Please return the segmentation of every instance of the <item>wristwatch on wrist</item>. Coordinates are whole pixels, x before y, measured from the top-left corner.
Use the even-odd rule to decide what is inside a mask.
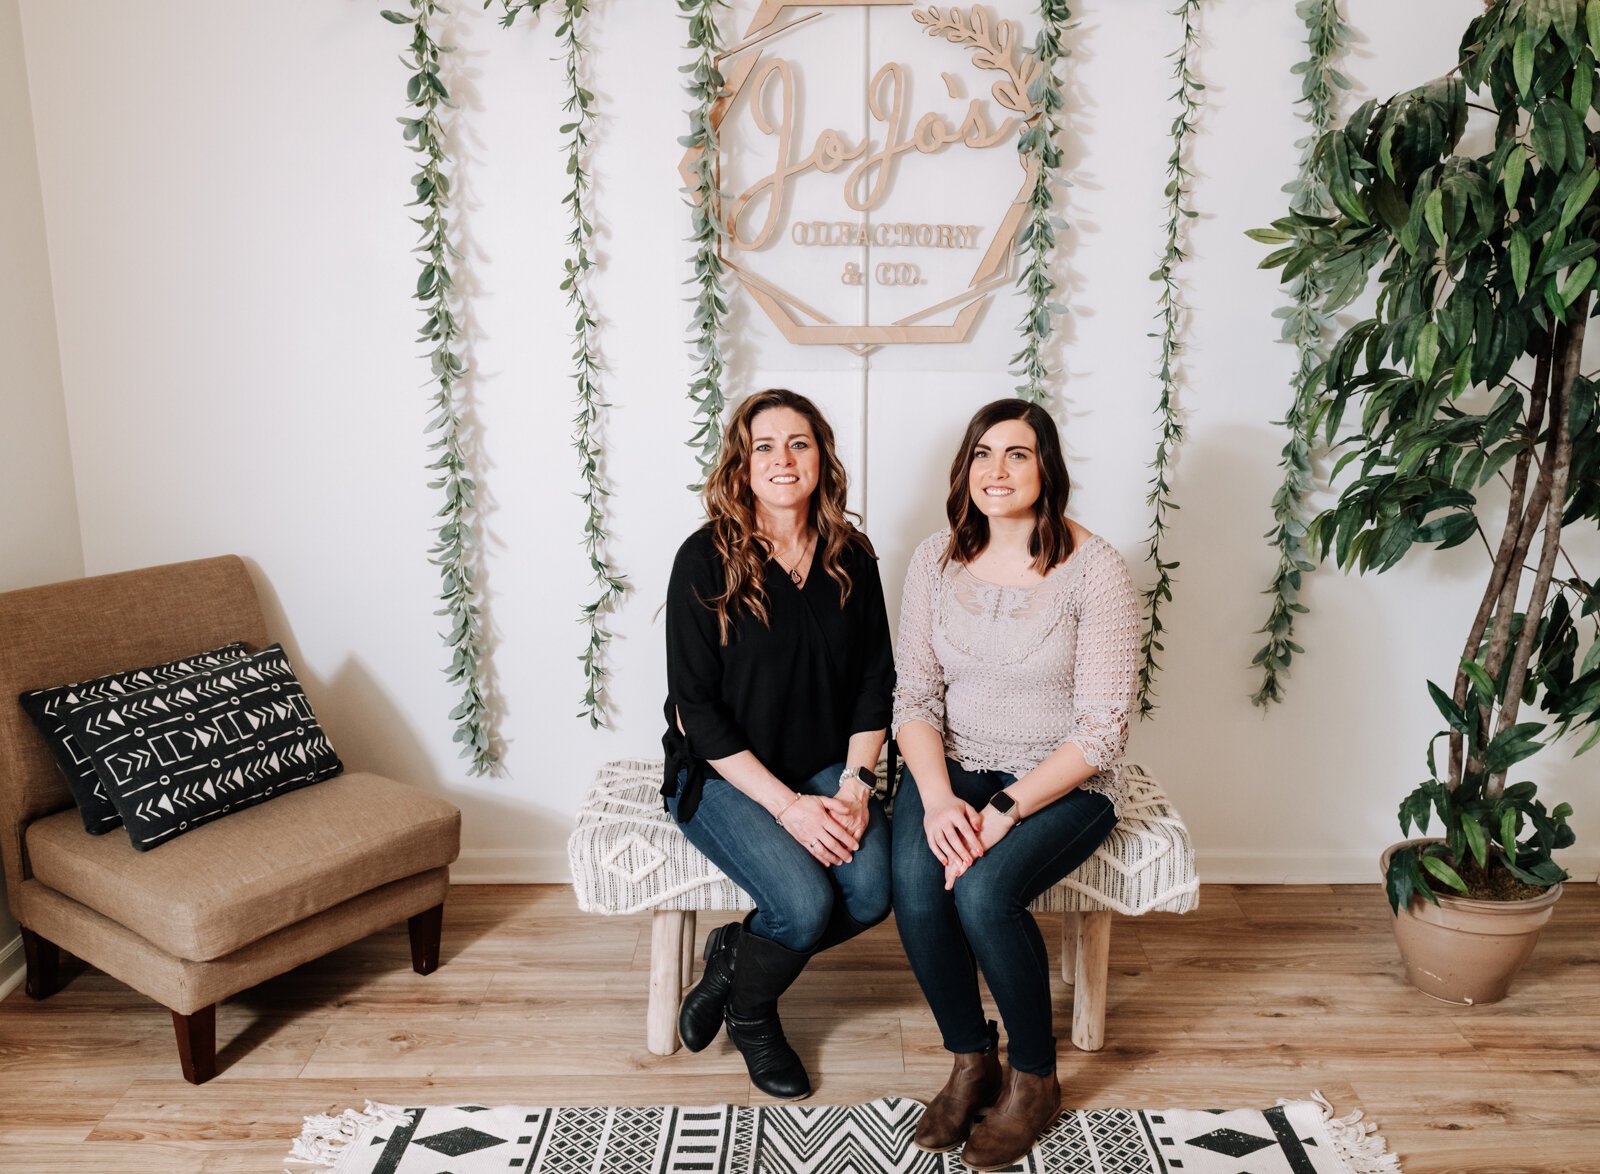
[[[1015,824],[1021,822],[1022,814],[1014,798],[1006,791],[1002,789],[994,794],[989,801],[988,806]]]
[[[845,768],[841,773],[839,784],[841,788],[847,781],[856,781],[866,787],[869,793],[875,793],[876,787],[876,777],[867,767]]]

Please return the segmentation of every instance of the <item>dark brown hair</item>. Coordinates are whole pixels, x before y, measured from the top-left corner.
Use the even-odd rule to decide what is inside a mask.
[[[817,442],[820,478],[810,501],[809,522],[818,532],[817,559],[839,586],[842,606],[853,586],[844,565],[845,552],[854,544],[875,558],[870,542],[852,523],[847,508],[847,474],[837,455],[833,431],[815,404],[804,396],[786,389],[767,389],[751,395],[738,406],[727,423],[717,465],[705,483],[703,498],[715,547],[725,569],[725,592],[704,602],[717,613],[722,643],[728,643],[734,615],[743,608],[764,624],[769,623],[763,575],[771,551],[755,530],[755,500],[749,477],[753,422],[761,412],[775,408],[790,408],[806,419]]]
[[[969,563],[985,550],[989,540],[988,519],[972,501],[968,478],[980,440],[993,426],[1004,421],[1021,420],[1033,430],[1041,485],[1034,507],[1035,522],[1029,545],[1034,569],[1043,575],[1072,556],[1075,544],[1065,516],[1071,487],[1055,422],[1041,406],[1011,397],[992,402],[979,409],[968,425],[950,469],[950,485],[946,508],[952,536],[942,562]]]

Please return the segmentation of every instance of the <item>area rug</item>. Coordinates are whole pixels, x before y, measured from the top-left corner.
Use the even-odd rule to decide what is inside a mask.
[[[345,1174],[966,1174],[958,1151],[933,1156],[910,1145],[923,1105],[907,1098],[889,1097],[854,1106],[568,1107],[395,1107],[367,1102],[366,1111],[309,1118],[287,1161]],[[1359,1110],[1337,1119],[1328,1103],[1316,1093],[1310,1101],[1284,1101],[1266,1110],[1159,1110],[1097,1109],[1067,1111],[1026,1160],[1010,1169],[1024,1174],[1399,1174],[1399,1165]]]

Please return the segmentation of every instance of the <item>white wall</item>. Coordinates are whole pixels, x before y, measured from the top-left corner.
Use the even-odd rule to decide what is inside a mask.
[[[0,295],[0,354],[5,356],[6,374],[0,383],[0,502],[0,592],[80,576],[83,562],[62,391],[50,277],[17,0],[0,0],[0,158],[7,160],[7,180],[0,188]],[[20,943],[0,879],[0,997],[21,978]]]
[[[425,486],[425,368],[416,358],[407,153],[399,137],[405,35],[365,4],[285,0],[271,10],[182,0],[78,9],[26,0],[23,12],[87,570],[97,572],[234,550],[253,560],[294,659],[347,760],[438,787],[467,810],[462,878],[558,879],[574,807],[600,761],[656,752],[664,687],[659,606],[673,549],[698,518],[687,439],[686,214],[677,186],[684,28],[674,5],[601,0],[594,13],[595,89],[604,113],[597,163],[604,266],[594,289],[605,324],[614,553],[636,588],[613,627],[614,732],[593,733],[577,718],[580,604],[591,596],[579,548],[565,308],[558,288],[565,232],[553,21],[504,31],[474,3],[458,5],[455,89],[464,106],[456,147],[489,544],[486,584],[507,755],[505,777],[473,781],[454,754],[426,546],[435,497]],[[1422,681],[1450,673],[1475,601],[1480,564],[1468,547],[1368,581],[1318,575],[1288,704],[1265,718],[1247,703],[1272,552],[1265,546],[1291,352],[1275,342],[1280,295],[1242,231],[1274,217],[1293,169],[1302,27],[1282,0],[1220,0],[1205,9],[1205,113],[1197,145],[1186,399],[1190,432],[1176,480],[1181,510],[1166,554],[1182,560],[1156,720],[1137,730],[1134,751],[1165,780],[1197,840],[1208,879],[1370,881],[1437,721]],[[1073,42],[1067,237],[1059,257],[1071,304],[1062,413],[1077,483],[1076,514],[1139,565],[1154,426],[1153,268],[1159,245],[1173,23],[1167,0],[1085,0]],[[967,346],[878,353],[865,364],[840,351],[788,346],[737,302],[736,385],[790,384],[817,397],[835,421],[891,585],[915,543],[938,523],[949,451],[972,407],[1009,389],[1016,303],[1004,294]],[[1351,1],[1348,12],[1361,37],[1347,69],[1367,91],[1387,93],[1444,72],[1478,0]],[[1580,873],[1596,871],[1600,805],[1577,765],[1551,762],[1553,793],[1579,805]],[[844,54],[809,83],[859,87],[860,55]]]

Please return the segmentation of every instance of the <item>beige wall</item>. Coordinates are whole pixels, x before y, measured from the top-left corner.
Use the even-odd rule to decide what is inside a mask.
[[[5,160],[6,182],[0,185],[0,325],[0,489],[0,591],[82,575],[83,561],[62,391],[49,264],[17,0],[0,0],[0,159]],[[20,960],[12,951],[16,926],[6,908],[0,879],[0,988],[6,986]]]

